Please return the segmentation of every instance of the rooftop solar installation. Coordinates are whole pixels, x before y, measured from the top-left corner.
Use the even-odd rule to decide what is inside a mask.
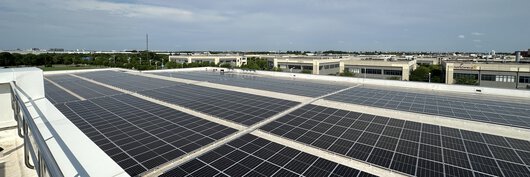
[[[261,128],[277,135],[312,146],[344,155],[344,156],[408,174],[419,176],[471,176],[478,176],[526,176],[530,174],[530,164],[528,157],[530,150],[530,142],[521,140],[469,131],[384,117],[312,105],[307,105]]]
[[[262,177],[273,176],[283,177],[292,176],[337,176],[351,177],[364,176],[366,177],[375,176],[370,174],[305,153],[252,135],[246,135],[218,148],[176,168],[162,175],[166,177],[191,176],[264,176]]]
[[[476,121],[526,128],[530,128],[530,102],[524,103],[513,103],[501,101],[480,99],[465,97],[457,97],[445,95],[398,91],[378,89],[367,87],[357,87],[344,92],[326,97],[325,99],[336,101],[383,108],[405,111],[427,114],[443,116]]]
[[[123,89],[135,92],[153,89],[166,87],[176,85],[180,83],[158,79],[141,76],[129,74],[121,72],[113,71],[105,71],[101,72],[94,72],[80,73],[76,75],[97,81],[98,82],[106,84]]]
[[[203,71],[199,72],[172,72],[154,73],[160,75],[185,79],[200,81],[204,81],[221,84],[257,89],[289,94],[312,97],[317,97],[349,87],[347,84],[331,84],[328,82],[327,84],[314,82],[301,79],[282,79],[256,75],[244,74],[238,74],[226,73],[222,75],[216,72],[210,72]]]
[[[120,94],[121,94],[121,92],[114,90],[111,89],[100,85],[94,84],[76,77],[68,75],[57,75],[59,76],[51,77],[45,77],[53,81],[57,84],[68,90],[73,92],[78,95],[86,99],[94,98],[111,95]]]
[[[145,91],[139,92],[137,93],[150,97],[195,110],[211,115],[246,125],[251,125],[264,119],[286,110],[300,103],[297,102],[278,99],[255,95],[231,91],[210,88],[206,87],[190,85],[178,85],[169,87]]]
[[[60,88],[50,82],[46,80],[44,80],[45,94],[46,98],[53,104],[58,104],[72,101],[76,101],[80,100],[80,99],[66,92]]]
[[[84,101],[72,102],[62,105],[58,105],[59,110],[104,151],[124,169],[129,175],[133,176],[148,170],[215,141],[228,135],[235,132],[236,130],[159,105],[128,95],[123,94],[110,97],[104,97]]]
[[[474,176],[530,176],[530,144],[529,140],[515,139],[510,135],[500,136],[437,125],[397,119],[387,115],[376,116],[361,110],[344,110],[310,104],[322,98],[290,100],[289,95],[315,97],[326,95],[323,99],[387,109],[420,113],[426,116],[441,115],[455,118],[502,125],[527,128],[530,116],[527,101],[521,100],[511,103],[508,98],[491,99],[462,94],[457,96],[429,91],[412,91],[405,89],[374,88],[367,85],[341,90],[357,84],[349,83],[328,83],[324,81],[292,80],[254,74],[208,72],[204,71],[154,73],[158,75],[194,80],[199,82],[183,83],[175,79],[164,80],[145,75],[115,71],[97,71],[79,73],[46,75],[44,81],[46,96],[65,116],[131,176],[150,174],[168,176],[367,176],[390,174],[410,176]],[[239,91],[237,87],[283,93],[287,96],[272,98],[267,92]],[[333,159],[305,148],[318,149],[320,153],[335,154]],[[371,168],[358,168],[350,162],[365,164]],[[217,84],[235,86],[216,88]],[[302,106],[296,110],[290,109],[296,106]],[[172,163],[179,160],[178,166]]]

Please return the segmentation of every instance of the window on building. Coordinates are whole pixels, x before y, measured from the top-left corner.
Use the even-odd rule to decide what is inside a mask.
[[[371,74],[382,74],[382,70],[380,69],[364,69],[363,67],[362,72],[362,73]]]
[[[519,76],[519,83],[530,83],[530,76]]]
[[[497,75],[495,79],[495,81],[500,82],[515,82],[515,76],[499,75]]]
[[[288,65],[288,68],[291,69],[291,68],[294,69],[301,69],[301,66],[299,65]]]
[[[478,78],[478,74],[461,73],[454,73],[453,76],[454,79],[472,79],[477,80]]]
[[[306,70],[313,70],[313,66],[303,66],[303,69]]]
[[[400,70],[384,70],[384,74],[387,75],[402,75],[402,71]]]
[[[484,74],[482,75],[481,76],[481,80],[488,81],[496,81],[496,75],[492,75]]]
[[[356,74],[361,73],[361,68],[352,68],[352,72],[354,73],[358,73]]]

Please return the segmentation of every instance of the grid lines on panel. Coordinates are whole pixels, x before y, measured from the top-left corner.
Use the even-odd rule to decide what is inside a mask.
[[[504,102],[500,101],[475,99],[471,98],[461,98],[444,95],[429,94],[386,90],[361,87],[356,87],[340,93],[326,97],[325,99],[330,100],[377,107],[412,112],[449,117],[504,125],[526,128],[530,128],[530,105]]]
[[[121,72],[113,71],[100,71],[96,72],[92,72],[75,74],[82,77],[88,78],[101,83],[109,85],[126,90],[135,92],[160,88],[176,85],[183,84],[175,82],[159,79],[136,75],[129,74]]]
[[[77,78],[73,76],[65,75],[54,75],[54,77],[49,77],[51,78],[45,77],[53,81],[64,88],[86,99],[96,98],[99,97],[119,94],[123,94],[121,92],[108,88]],[[60,79],[55,78],[55,77],[59,77]]]
[[[530,164],[527,158],[530,151],[530,142],[516,139],[462,130],[383,117],[312,105],[307,105],[261,128],[265,131],[321,149],[337,153],[347,157],[363,161],[386,168],[417,176],[441,176],[452,173],[502,176],[509,173],[523,176],[530,173]],[[504,165],[511,168],[503,168]]]
[[[66,92],[60,88],[46,80],[44,80],[44,86],[45,96],[51,103],[55,105],[58,104],[73,101],[78,101],[79,99],[71,94]]]
[[[67,103],[58,107],[61,112],[68,118],[82,131],[127,172],[131,175],[136,175],[176,158],[235,132],[236,130],[162,106],[128,95],[118,95],[110,97],[105,97],[82,101]]]
[[[373,176],[373,175],[326,160],[285,146],[262,139],[252,135],[244,135],[244,136],[220,147],[161,175],[170,177],[183,176],[278,176],[282,177],[289,176],[332,176],[336,177],[343,176],[353,177],[358,176]]]
[[[251,125],[285,110],[298,104],[298,102],[284,100],[249,94],[199,86],[189,85],[180,85],[146,91],[138,92],[140,94],[184,107],[238,123],[246,125]]]
[[[349,87],[345,85],[324,84],[315,82],[291,79],[283,79],[264,77],[233,73],[225,73],[223,76],[216,72],[165,72],[163,73],[154,73],[152,74],[199,81],[204,81],[221,84],[234,86],[251,88],[256,89],[276,92],[297,95],[312,97],[317,97]]]

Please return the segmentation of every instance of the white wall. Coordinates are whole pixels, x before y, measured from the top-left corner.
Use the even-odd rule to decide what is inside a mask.
[[[16,125],[16,121],[14,119],[13,111],[11,108],[11,94],[10,89],[11,89],[9,84],[0,84],[0,128],[11,127],[9,126],[14,126]]]

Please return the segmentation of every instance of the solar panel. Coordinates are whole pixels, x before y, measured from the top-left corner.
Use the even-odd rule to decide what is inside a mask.
[[[347,177],[366,176],[375,176],[368,173],[364,172],[299,151],[252,135],[246,135],[205,154],[161,175],[170,177],[185,176],[279,176],[283,177],[288,176],[343,176]]]
[[[66,92],[60,88],[46,80],[44,80],[44,86],[45,96],[53,105],[72,101],[76,101],[81,100],[76,97]]]
[[[128,95],[118,95],[110,97],[104,97],[92,99],[84,101],[72,102],[57,106],[59,110],[96,144],[124,169],[129,175],[133,176],[148,170],[215,141],[235,132],[236,130],[166,107],[153,103]]]
[[[152,73],[158,75],[174,77],[192,80],[203,81],[234,86],[244,87],[263,90],[311,97],[317,97],[349,87],[345,84],[330,84],[330,81],[326,84],[300,79],[283,79],[243,74],[231,73],[225,73],[223,76],[216,72],[165,72],[161,73]]]
[[[505,176],[509,174],[516,174],[522,176],[530,174],[528,159],[524,162],[524,157],[528,157],[530,150],[530,141],[521,140],[440,126],[407,121],[318,106],[312,105],[307,105],[261,128],[261,129],[286,138],[325,150],[341,154],[347,157],[367,162],[381,167],[395,170],[412,175],[423,176],[443,176],[443,174],[468,174]],[[511,168],[503,168],[504,165]]]
[[[153,78],[129,74],[121,72],[111,71],[97,71],[99,72],[94,72],[80,73],[76,75],[94,80],[98,82],[116,87],[134,92],[147,90],[166,87],[176,85],[183,84],[181,83]]]
[[[205,87],[192,85],[186,84],[188,85],[180,85],[145,91],[137,92],[140,94],[184,107],[238,123],[246,125],[251,125],[264,119],[286,110],[298,104],[298,102],[284,100],[249,94]]]
[[[95,98],[105,96],[118,94],[122,94],[123,93],[109,88],[92,83],[75,77],[74,76],[64,75],[54,75],[53,77],[49,77],[47,76],[45,77],[53,81],[57,84],[68,90],[73,92],[78,95],[86,99]]]
[[[44,77],[53,81],[56,83],[65,82],[75,81],[79,79],[72,76],[65,74],[54,74],[52,75],[45,75]]]
[[[461,98],[444,95],[442,95],[385,90],[360,87],[356,87],[340,93],[326,97],[325,99],[336,101],[377,107],[404,111],[443,116],[476,121],[512,126],[526,128],[530,128],[530,104],[520,103],[511,103],[499,101],[468,98],[465,97]]]

